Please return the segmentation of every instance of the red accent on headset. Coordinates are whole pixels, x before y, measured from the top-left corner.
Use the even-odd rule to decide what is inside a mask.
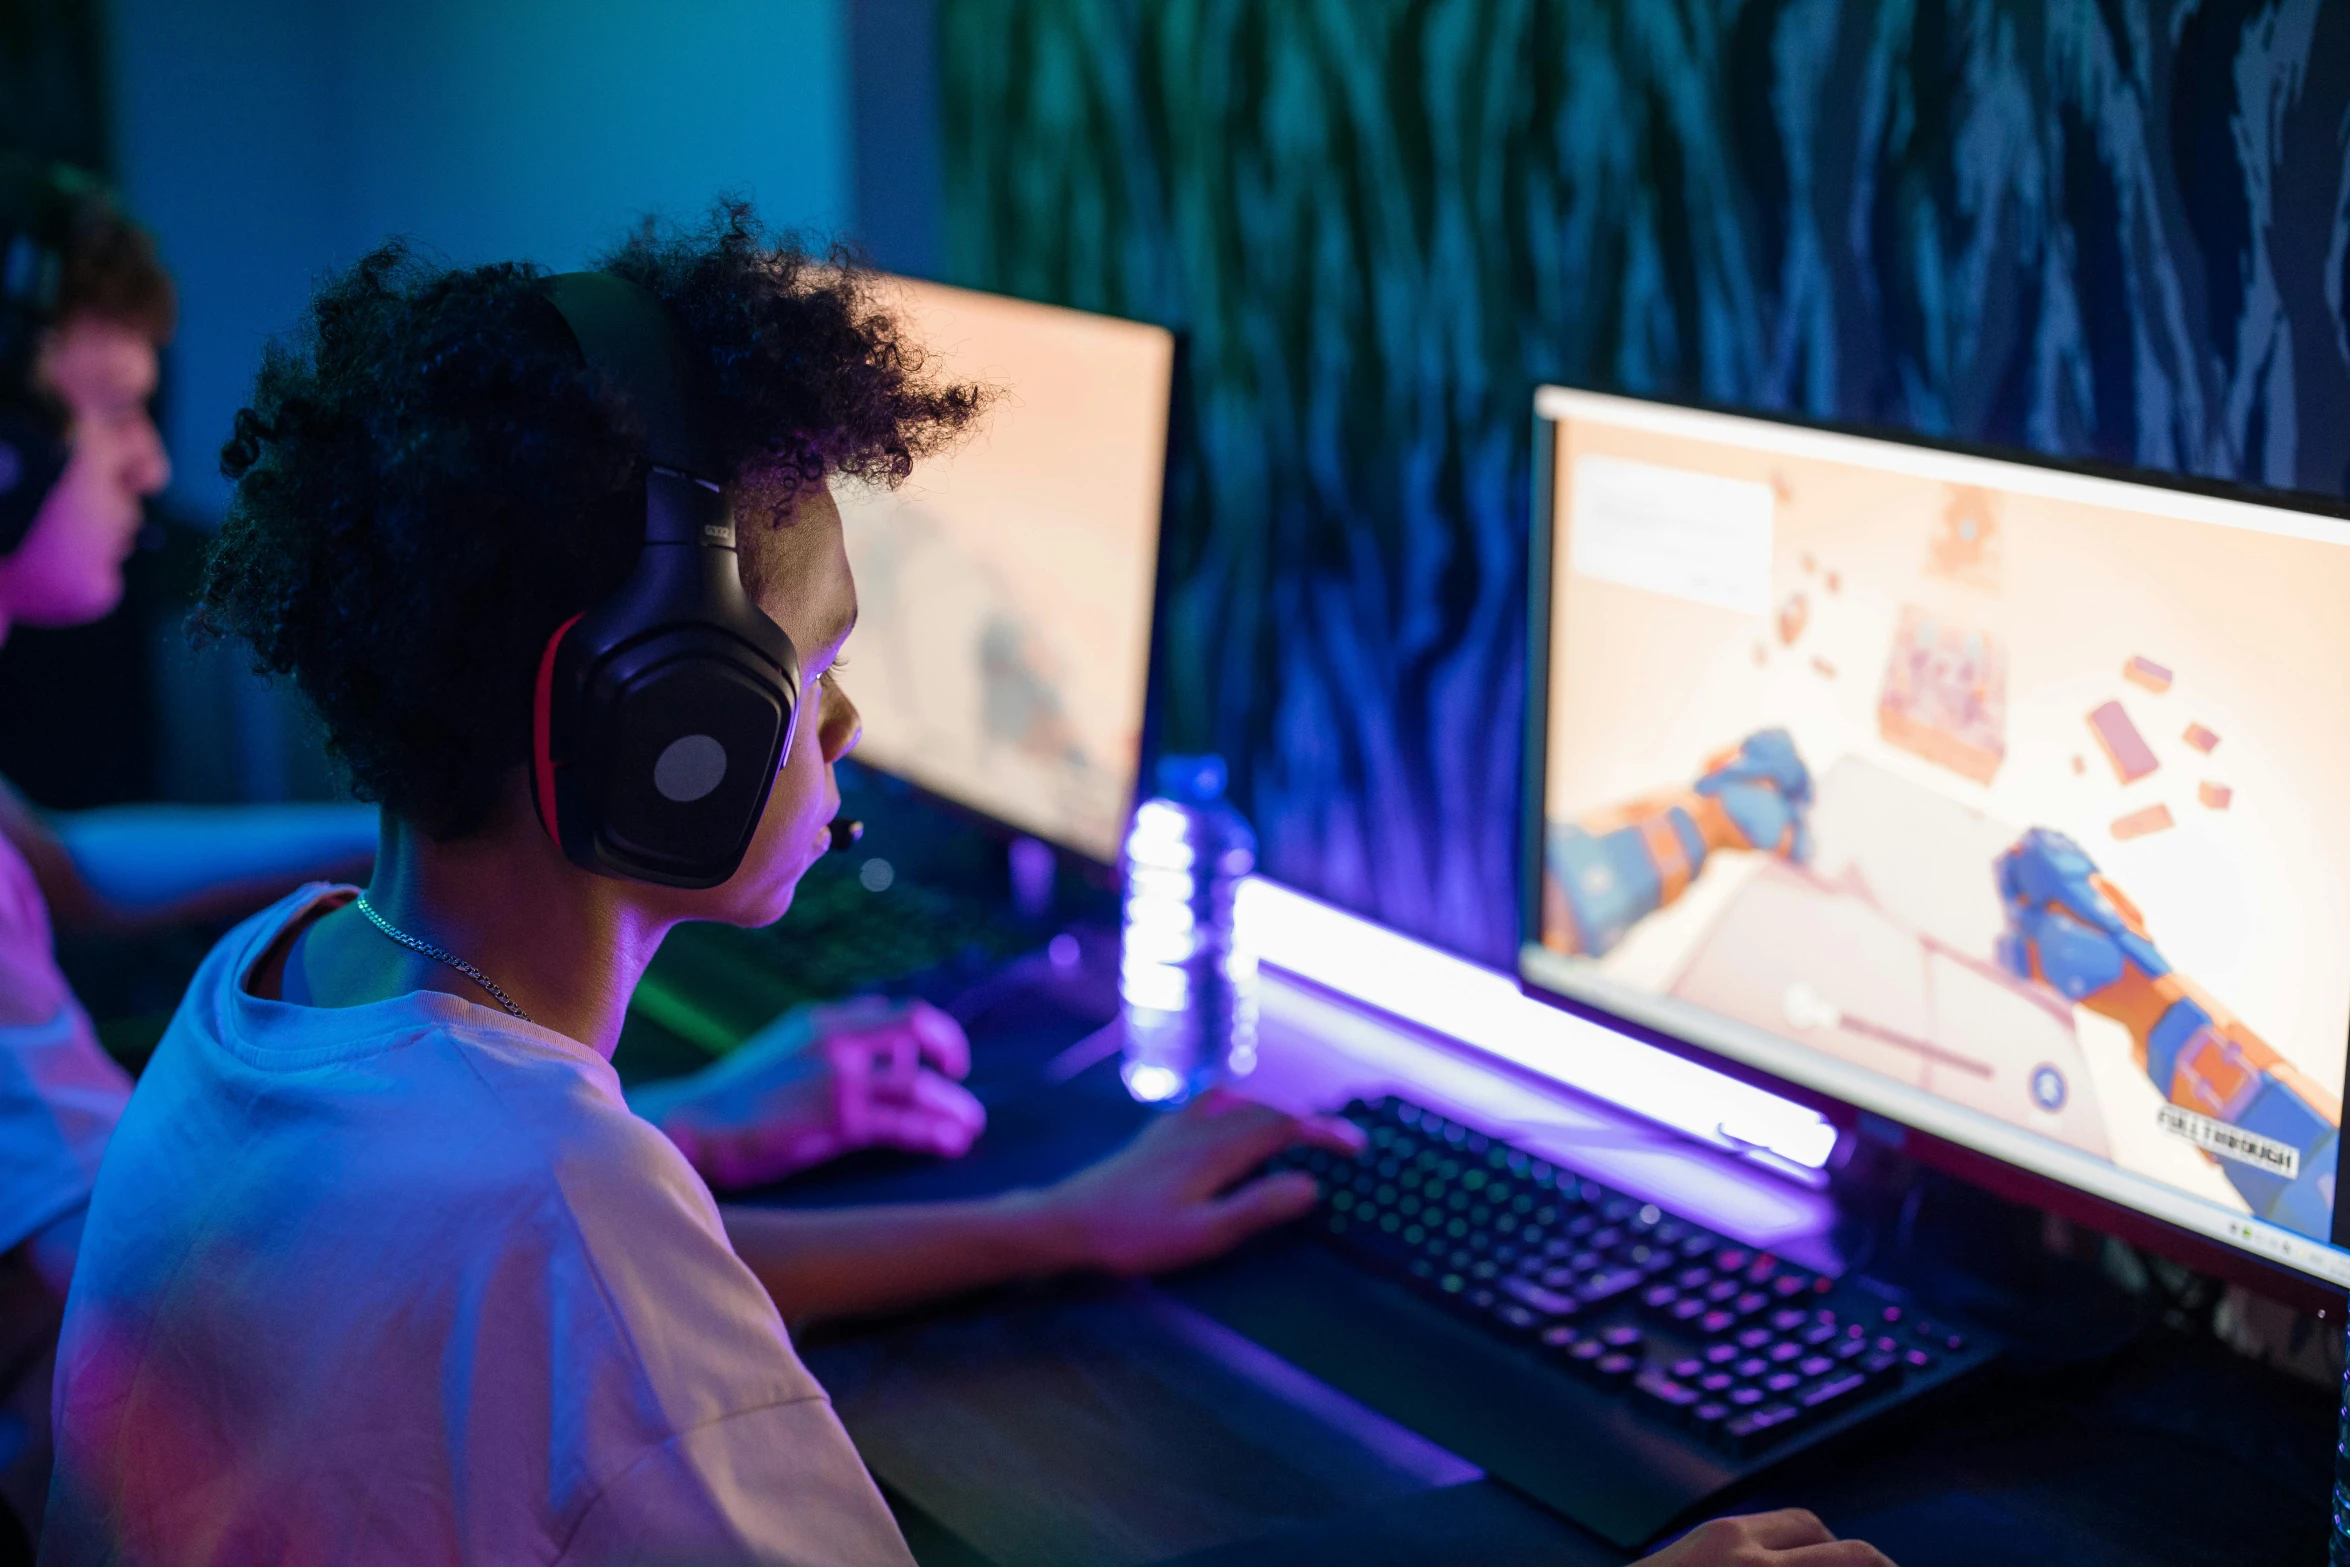
[[[551,706],[556,658],[561,641],[582,616],[576,614],[556,628],[546,643],[536,676],[533,707],[533,752],[535,797],[542,823],[557,846],[562,846],[557,818],[555,774],[551,750]]]

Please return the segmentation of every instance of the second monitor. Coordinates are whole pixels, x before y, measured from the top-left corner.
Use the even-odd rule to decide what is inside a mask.
[[[969,444],[921,464],[896,491],[844,485],[838,495],[861,602],[859,624],[845,650],[846,684],[865,720],[857,758],[943,798],[1100,862],[1114,861],[1134,788],[1144,707],[1174,355],[1173,335],[1154,326],[913,280],[889,279],[886,301],[941,378],[987,385],[996,397]]]
[[[2349,524],[2297,508],[1551,387],[1536,399],[1553,477],[1537,496],[1538,675],[1524,976],[1528,983],[2259,1259],[2336,1283],[2350,1282],[2334,1187],[2350,997],[2350,832],[2336,803],[2350,750]]]

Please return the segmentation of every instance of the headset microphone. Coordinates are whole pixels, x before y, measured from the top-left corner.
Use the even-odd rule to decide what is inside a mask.
[[[734,874],[748,849],[795,731],[802,698],[799,658],[788,636],[752,602],[741,584],[734,521],[720,492],[720,467],[710,446],[706,368],[657,295],[637,283],[606,273],[571,273],[548,278],[544,289],[594,372],[627,403],[646,433],[645,528],[635,571],[613,596],[555,629],[544,648],[533,696],[533,796],[541,821],[571,862],[602,874],[685,888],[714,887]]]

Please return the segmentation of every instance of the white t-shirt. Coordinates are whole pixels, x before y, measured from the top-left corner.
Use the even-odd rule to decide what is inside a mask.
[[[69,997],[51,1020],[44,1024],[0,1029],[0,1252],[6,1251],[80,1206],[88,1197],[108,1140],[132,1091],[129,1076],[101,1049],[83,1010]],[[37,902],[40,894],[29,867],[10,841],[0,836],[0,876],[14,884],[14,896]]]
[[[424,992],[353,1008],[313,1008],[253,998],[242,981],[278,932],[329,891],[313,885],[239,926],[206,959],[134,1095],[96,1186],[58,1358],[56,1466],[41,1554],[43,1564],[126,1563],[910,1563],[895,1525],[819,1386],[797,1359],[772,1302],[729,1246],[710,1192],[663,1136],[628,1111],[608,1061],[577,1041],[445,994]]]

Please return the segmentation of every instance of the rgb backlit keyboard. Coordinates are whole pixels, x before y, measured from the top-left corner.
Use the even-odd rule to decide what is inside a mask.
[[[1731,1458],[1741,1459],[1898,1392],[1906,1381],[1941,1381],[1962,1362],[1987,1358],[1979,1335],[1920,1313],[1906,1294],[1864,1278],[1837,1279],[1745,1245],[1408,1101],[1386,1098],[1345,1109],[1371,1140],[1361,1159],[1297,1149],[1278,1162],[1316,1175],[1327,1199],[1311,1222],[1325,1240],[1354,1261],[1401,1280],[1494,1333],[1671,1423]]]

